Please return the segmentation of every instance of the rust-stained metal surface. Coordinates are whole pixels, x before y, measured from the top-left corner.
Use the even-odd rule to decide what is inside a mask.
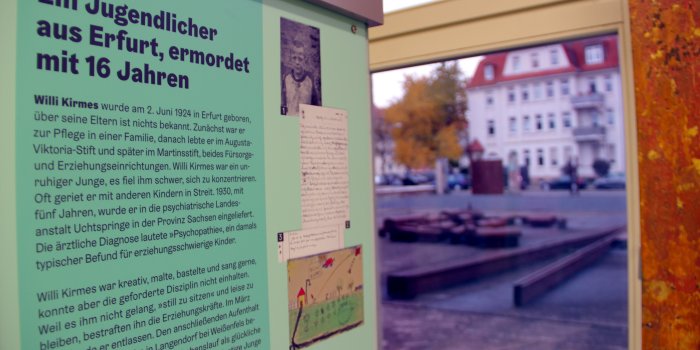
[[[700,349],[700,0],[675,1],[665,0],[630,0],[630,5],[639,150],[640,195],[643,278],[643,349]]]

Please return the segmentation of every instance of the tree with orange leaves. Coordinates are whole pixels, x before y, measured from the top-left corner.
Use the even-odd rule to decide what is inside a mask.
[[[395,143],[395,160],[411,169],[417,169],[430,167],[443,157],[452,160],[458,160],[463,152],[459,142],[459,133],[466,128],[466,120],[464,116],[466,109],[466,95],[463,76],[456,62],[440,64],[429,77],[406,77],[404,84],[404,96],[386,109],[386,120],[395,126],[391,132]]]

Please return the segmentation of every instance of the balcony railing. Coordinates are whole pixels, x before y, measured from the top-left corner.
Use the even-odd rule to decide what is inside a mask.
[[[581,109],[600,108],[604,106],[605,99],[603,94],[595,93],[591,93],[584,95],[572,96],[571,99],[572,107],[575,109]]]
[[[602,142],[604,139],[606,131],[605,127],[601,126],[584,126],[580,127],[575,127],[572,131],[574,138],[577,142]]]

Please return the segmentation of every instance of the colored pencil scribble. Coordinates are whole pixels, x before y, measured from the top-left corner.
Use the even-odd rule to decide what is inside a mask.
[[[363,307],[364,302],[361,245],[303,258],[288,260],[288,296],[289,300],[290,350],[301,349],[319,341],[354,328],[363,323],[364,317]]]

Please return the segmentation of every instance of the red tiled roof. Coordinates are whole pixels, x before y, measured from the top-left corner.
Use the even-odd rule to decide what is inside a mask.
[[[568,67],[531,72],[527,73],[504,76],[503,73],[505,66],[506,58],[509,52],[504,52],[487,55],[484,58],[479,64],[472,79],[467,84],[467,88],[471,88],[492,85],[502,82],[532,78],[572,72],[585,72],[618,67],[619,63],[617,40],[616,34],[576,40],[563,43],[562,44],[570,65]],[[594,65],[585,65],[585,47],[595,44],[602,44],[604,49],[604,59],[603,63]],[[494,65],[494,79],[488,81],[484,77],[484,70],[487,65]]]
[[[507,53],[496,53],[494,54],[486,55],[479,63],[474,75],[471,80],[467,84],[467,88],[494,84],[500,81],[504,81],[503,72],[505,65]],[[486,80],[484,76],[484,70],[487,65],[492,65],[494,68],[494,79],[490,80]]]
[[[576,65],[582,71],[591,71],[609,68],[614,68],[619,66],[619,57],[617,35],[608,35],[604,36],[584,39],[569,42],[564,44],[566,51],[572,53],[576,59]],[[602,44],[605,52],[603,63],[594,65],[586,65],[584,51],[587,46],[595,44]]]

